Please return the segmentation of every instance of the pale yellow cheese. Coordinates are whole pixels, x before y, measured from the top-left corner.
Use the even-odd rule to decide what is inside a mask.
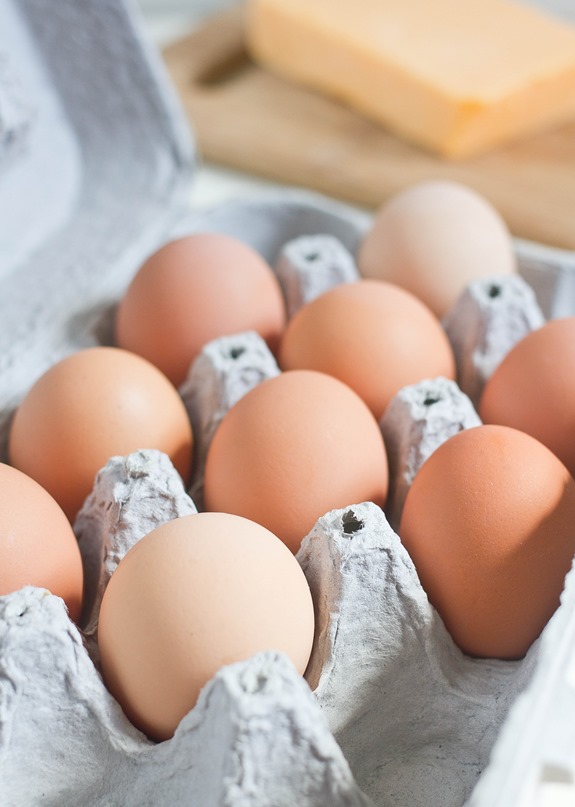
[[[448,157],[459,158],[473,155],[497,145],[575,117],[575,28],[531,8],[502,0],[248,0],[246,34],[249,49],[257,61],[287,77],[336,96],[403,137]]]

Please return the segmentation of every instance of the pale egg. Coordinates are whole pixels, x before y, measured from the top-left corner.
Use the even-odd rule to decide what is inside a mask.
[[[312,599],[307,581],[296,559],[276,536],[257,524],[237,516],[218,513],[206,513],[175,519],[153,530],[128,552],[110,579],[101,606],[98,633],[100,656],[105,682],[133,724],[158,741],[171,737],[183,716],[194,706],[202,687],[223,666],[246,659],[259,651],[274,650],[287,654],[298,671],[303,675],[310,655],[314,632],[314,615]]]
[[[516,260],[511,237],[503,218],[487,200],[472,189],[456,182],[435,180],[410,186],[393,197],[381,207],[370,230],[359,247],[358,266],[362,276],[384,280],[401,286],[421,299],[439,317],[443,317],[467,285],[474,279],[494,275],[506,275],[516,270]]]

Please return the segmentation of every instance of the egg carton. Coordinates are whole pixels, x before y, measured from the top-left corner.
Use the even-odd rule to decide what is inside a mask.
[[[383,512],[370,503],[355,503],[320,518],[296,555],[312,589],[317,623],[313,651],[304,681],[284,656],[268,652],[220,670],[170,740],[155,745],[131,725],[100,679],[97,647],[97,614],[106,582],[124,553],[156,524],[201,507],[202,465],[213,432],[229,407],[256,384],[279,369],[256,335],[242,334],[208,345],[181,390],[195,428],[199,455],[192,491],[187,492],[165,456],[151,450],[109,460],[75,524],[86,570],[86,601],[81,632],[68,618],[62,600],[31,586],[0,599],[0,804],[15,807],[227,805],[429,807],[542,807],[559,798],[572,805],[575,774],[574,631],[575,583],[570,572],[558,611],[522,662],[472,660],[458,651],[422,590],[410,559]],[[195,155],[183,118],[155,55],[145,44],[131,8],[117,0],[62,0],[48,9],[40,0],[0,1],[0,283],[2,288],[0,426],[3,446],[12,411],[34,380],[52,363],[77,348],[111,343],[114,307],[142,259],[164,240],[185,232],[215,231],[238,237],[257,249],[276,269],[293,308],[332,283],[342,281],[371,218],[314,195],[286,191],[280,198],[233,202],[191,216],[186,201]],[[406,490],[421,463],[449,434],[479,422],[468,396],[449,381],[432,379],[400,392],[381,421],[393,468],[388,519],[397,524]],[[526,286],[494,278],[471,288],[446,321],[461,367],[466,367],[468,393],[475,396],[503,352],[541,319]],[[546,317],[575,313],[574,255],[517,241],[520,268]],[[323,272],[307,273],[305,256],[319,253],[312,263]],[[338,238],[335,263],[327,241]],[[312,251],[299,238],[316,238]]]
[[[555,625],[569,618],[573,597],[567,598],[542,636],[519,663],[469,659],[456,648],[420,586],[414,566],[381,509],[370,503],[357,503],[321,517],[296,556],[310,584],[318,624],[305,684],[285,656],[267,652],[221,670],[205,687],[196,706],[181,722],[173,739],[154,745],[130,724],[105,687],[99,675],[96,634],[99,603],[108,579],[125,552],[158,523],[195,512],[195,505],[167,457],[156,451],[141,451],[124,458],[112,458],[100,474],[74,526],[85,559],[86,603],[83,634],[71,623],[59,598],[30,587],[0,599],[0,661],[2,702],[0,748],[5,804],[181,805],[432,805],[492,804],[502,775],[509,780],[509,765],[489,765],[490,754],[509,710],[519,695],[537,705],[543,677],[546,702],[557,692],[557,657],[547,636],[566,635]],[[380,422],[389,446],[393,480],[407,487],[423,460],[450,434],[479,422],[469,399],[453,382],[435,378],[401,390]],[[279,372],[263,341],[254,334],[241,334],[209,343],[191,369],[182,389],[204,455],[219,420],[230,406],[257,383]],[[323,230],[340,222],[328,204],[283,201],[227,205],[206,216],[218,218],[219,231],[230,232],[251,213],[251,223],[276,246],[294,238],[293,218],[323,218]],[[516,279],[500,279],[498,296],[484,295],[494,278],[475,288],[478,299],[492,304],[476,308],[487,323],[517,307]],[[539,760],[539,787],[551,776],[571,776],[574,759]],[[495,751],[503,756],[516,746],[516,735],[505,745],[505,731]],[[466,294],[450,314],[454,322],[457,308],[467,316]],[[540,726],[531,753],[540,751]],[[521,699],[512,718],[521,722]],[[523,720],[529,720],[530,710],[523,705]],[[534,303],[527,294],[526,311]],[[488,795],[479,802],[482,787]]]

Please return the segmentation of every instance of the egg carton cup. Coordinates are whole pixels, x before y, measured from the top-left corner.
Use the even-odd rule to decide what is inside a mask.
[[[575,571],[573,567],[567,576],[559,608],[543,632],[532,680],[513,705],[493,751],[489,765],[472,794],[468,807],[561,807],[571,807],[575,802],[575,659]]]
[[[254,334],[241,334],[207,348],[181,390],[196,431],[196,476],[191,491],[185,491],[168,458],[158,452],[145,451],[112,459],[100,473],[75,526],[84,559],[87,597],[80,631],[68,618],[62,601],[42,589],[28,587],[0,599],[0,803],[2,807],[219,806],[329,807],[375,805],[379,807],[541,807],[550,793],[571,798],[575,767],[572,636],[575,629],[575,585],[571,571],[558,612],[521,662],[470,660],[454,645],[424,593],[410,559],[381,509],[357,502],[320,518],[296,555],[312,589],[318,625],[305,681],[285,657],[270,651],[222,669],[203,689],[197,705],[184,717],[172,739],[155,745],[133,727],[106,689],[98,670],[97,619],[102,593],[115,567],[131,546],[158,523],[201,508],[201,469],[213,432],[229,407],[255,385],[279,371]],[[144,258],[167,239],[190,232],[220,232],[250,243],[276,270],[291,310],[354,272],[343,251],[354,257],[372,218],[314,194],[290,191],[254,201],[234,200],[210,211],[190,211],[187,198],[196,160],[193,141],[157,54],[145,43],[133,6],[120,0],[61,0],[48,6],[40,0],[0,0],[0,377],[0,450],[4,451],[12,411],[35,380],[54,362],[76,349],[113,342],[114,307]],[[449,434],[477,423],[468,396],[443,379],[431,379],[402,392],[382,421],[393,467],[389,518],[398,522],[405,494],[419,465]],[[532,288],[545,318],[575,314],[575,255],[520,241],[515,242],[521,276]],[[473,339],[462,339],[461,360],[478,386],[516,337],[504,329],[496,341],[488,337],[494,321],[504,322],[493,306],[511,301],[507,293],[496,300],[482,289],[452,316],[452,341],[473,321]],[[528,330],[537,324],[519,302],[521,327]],[[338,238],[337,261],[329,258],[330,238]],[[315,238],[312,254],[300,239]]]
[[[52,807],[79,805],[137,807],[164,805],[243,805],[300,804],[306,807],[323,803],[341,807],[367,807],[372,803],[360,792],[312,694],[285,656],[269,651],[221,670],[202,691],[196,707],[181,721],[173,738],[156,746],[131,726],[105,687],[82,642],[82,636],[68,618],[62,600],[41,589],[28,587],[0,599],[0,641],[2,648],[0,695],[2,702],[0,730],[0,793],[3,805],[42,805]]]

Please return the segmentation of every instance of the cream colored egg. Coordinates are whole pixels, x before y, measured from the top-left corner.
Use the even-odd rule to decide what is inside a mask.
[[[487,200],[470,188],[458,183],[445,181],[429,181],[409,187],[390,199],[379,211],[359,250],[358,263],[361,276],[384,280],[400,285],[426,303],[437,316],[442,317],[471,280],[487,276],[506,275],[516,270],[516,263],[512,240],[504,220]]]
[[[309,659],[314,633],[314,614],[311,593],[300,565],[281,541],[265,528],[241,517],[219,513],[202,513],[172,520],[152,531],[132,548],[117,567],[104,594],[100,614],[98,636],[101,661],[106,684],[133,723],[152,738],[162,740],[171,737],[183,716],[194,706],[201,688],[222,666],[246,659],[259,651],[272,650],[286,653],[300,673],[304,672]]]

